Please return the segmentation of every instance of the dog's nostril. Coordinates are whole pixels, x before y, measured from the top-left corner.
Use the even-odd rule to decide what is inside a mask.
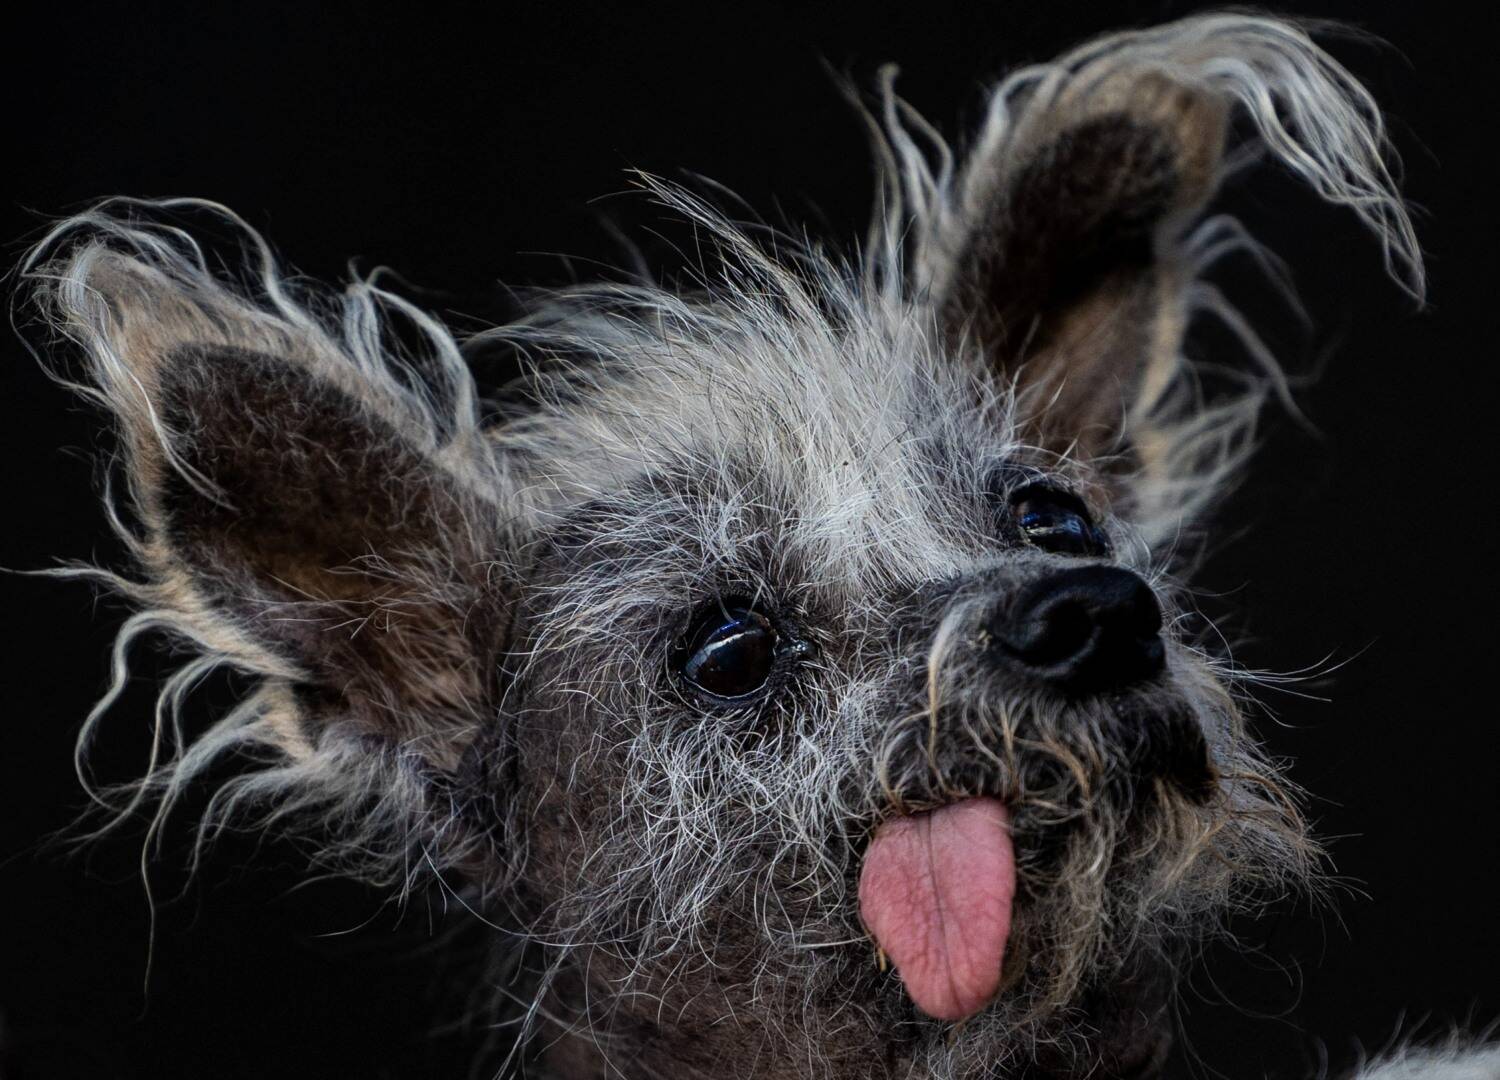
[[[1012,652],[1034,666],[1047,666],[1066,661],[1088,647],[1096,629],[1090,614],[1080,604],[1063,602],[1051,606],[1043,611],[1034,611],[1020,622],[1006,640]]]
[[[1007,652],[1038,676],[1070,689],[1098,690],[1127,685],[1156,675],[1164,664],[1164,647],[1160,637],[1161,611],[1151,587],[1134,573],[1115,567],[1089,566],[1062,571],[1033,584],[991,628]]]

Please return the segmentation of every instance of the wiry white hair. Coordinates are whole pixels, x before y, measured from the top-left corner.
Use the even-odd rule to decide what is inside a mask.
[[[914,240],[910,280],[920,292],[943,293],[955,269],[947,259],[972,221],[987,211],[999,179],[991,163],[1021,156],[1016,152],[1057,126],[1059,114],[1072,116],[1121,105],[1128,85],[1148,73],[1239,107],[1272,159],[1295,173],[1328,202],[1349,207],[1381,242],[1390,272],[1419,300],[1426,290],[1423,260],[1413,224],[1393,181],[1392,153],[1380,109],[1367,89],[1293,21],[1241,13],[1210,13],[1151,28],[1102,36],[1050,62],[1013,71],[993,92],[986,117],[961,168],[939,134],[894,94],[895,67],[884,69],[883,116],[891,150],[885,161],[883,211],[872,233],[867,266],[874,278],[885,278],[884,268],[902,263],[902,245]]]

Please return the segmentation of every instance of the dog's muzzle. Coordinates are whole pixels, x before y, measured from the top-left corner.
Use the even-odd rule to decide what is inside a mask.
[[[1066,852],[1069,836],[1109,821],[1123,831],[1138,827],[1161,801],[1182,796],[1199,803],[1211,797],[1215,775],[1199,720],[1163,674],[1166,666],[1162,611],[1149,584],[1120,568],[1090,564],[1056,571],[1026,582],[999,601],[964,599],[949,609],[950,626],[974,611],[970,632],[957,634],[946,682],[918,726],[904,727],[905,742],[887,759],[905,767],[886,771],[897,813],[878,823],[863,854],[858,892],[862,922],[897,969],[907,994],[920,1011],[939,1020],[962,1021],[986,1007],[1006,983],[1006,953],[1025,872],[1045,875]],[[1162,1051],[1155,1038],[1132,1030],[1121,1035],[1116,1053],[1121,1076],[1158,1068]]]

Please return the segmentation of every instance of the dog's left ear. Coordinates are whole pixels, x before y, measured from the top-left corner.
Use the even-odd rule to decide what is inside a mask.
[[[999,87],[973,153],[952,183],[913,167],[913,143],[898,130],[893,134],[916,227],[915,284],[929,301],[949,350],[982,353],[989,366],[1016,389],[1019,420],[1029,442],[1086,460],[1109,456],[1166,484],[1182,481],[1182,425],[1203,403],[1184,382],[1183,334],[1201,294],[1194,286],[1204,266],[1233,236],[1220,219],[1196,234],[1193,228],[1226,172],[1226,153],[1241,149],[1231,131],[1252,130],[1251,142],[1305,179],[1326,199],[1352,207],[1384,242],[1388,259],[1414,293],[1422,289],[1420,254],[1385,160],[1386,142],[1376,105],[1354,78],[1293,25],[1261,18],[1220,14],[1102,39],[1051,64],[1019,71]]]
[[[1187,225],[1215,188],[1224,144],[1227,111],[1222,102],[1153,73],[1121,79],[1115,86],[1024,108],[1003,152],[974,158],[966,181],[976,211],[954,243],[932,297],[951,348],[978,347],[997,371],[1017,383],[1029,437],[1049,449],[1092,457],[1111,451],[1124,434],[1127,409],[1170,373],[1186,316],[1183,294],[1192,270],[1178,250]]]

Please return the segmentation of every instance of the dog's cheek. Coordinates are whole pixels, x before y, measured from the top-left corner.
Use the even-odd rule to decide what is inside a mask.
[[[569,695],[551,691],[564,677],[557,663],[544,663],[527,669],[526,682],[514,689],[519,706],[513,714],[516,798],[526,820],[526,877],[536,891],[547,897],[562,897],[576,890],[585,860],[604,835],[610,794],[618,789],[620,778],[604,774],[589,721]]]

